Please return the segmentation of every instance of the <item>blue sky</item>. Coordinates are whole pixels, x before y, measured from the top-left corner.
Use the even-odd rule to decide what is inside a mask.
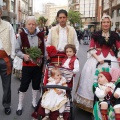
[[[33,2],[34,6],[34,11],[42,11],[42,4],[45,3],[55,3],[57,5],[66,5],[68,2],[68,0],[33,0],[34,4]]]

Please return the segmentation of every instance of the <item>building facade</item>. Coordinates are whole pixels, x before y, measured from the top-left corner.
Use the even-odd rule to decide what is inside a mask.
[[[111,29],[114,30],[116,29],[114,28],[119,28],[120,30],[120,0],[112,0],[112,2],[111,4],[110,2],[111,0],[103,0],[103,13],[109,14],[111,11],[112,15],[111,13],[112,21],[112,25]]]
[[[73,9],[71,10],[78,11],[79,13],[80,9],[80,1],[78,0],[69,0],[68,3],[68,9]]]
[[[24,27],[26,21],[26,17],[29,16],[33,15],[33,0],[18,0],[17,5],[18,6],[17,9],[18,7],[17,11],[18,15],[17,16],[17,22],[15,23],[18,23],[18,27]]]
[[[16,0],[2,0],[2,2],[1,2],[3,7],[2,18],[1,16],[2,19],[10,22],[14,28],[15,30],[16,28],[16,11],[15,13],[16,9]]]
[[[50,7],[49,11],[48,20],[48,25],[51,25],[55,20],[56,22],[57,13],[60,9],[64,9],[64,10],[68,11],[68,6],[66,5],[64,6],[56,6]]]
[[[2,16],[1,18],[5,20],[10,22],[14,28],[15,32],[17,31],[18,27],[22,27],[25,22],[27,16],[29,15],[33,15],[33,0],[0,0],[1,7],[2,5],[3,7],[3,11]]]
[[[86,27],[91,28],[89,27],[94,26],[96,21],[95,16],[96,6],[95,8],[96,4],[96,0],[69,0],[68,3],[68,9],[72,9],[72,10],[80,12],[81,16],[82,22],[83,27]]]
[[[43,16],[47,19],[49,20],[47,21],[46,25],[49,26],[55,21],[56,21],[56,17],[57,13],[60,9],[66,9],[64,10],[68,11],[68,6],[67,5],[63,6],[58,6],[53,3],[47,3],[43,5]]]
[[[50,24],[50,20],[49,16],[51,16],[50,13],[50,8],[55,6],[55,4],[53,3],[45,3],[47,4],[43,4],[43,16],[47,19],[48,19],[47,23],[46,24],[48,27]]]
[[[98,0],[96,1],[95,2],[95,20],[92,22],[90,22],[94,24],[95,31],[96,30],[100,30],[101,28],[101,26],[100,21],[103,13],[102,12],[103,8],[102,10],[102,0]]]
[[[19,0],[18,3],[18,25],[20,25],[20,26],[25,24],[26,17],[28,16],[28,0]]]
[[[31,16],[33,15],[33,0],[25,0],[28,1],[28,15]]]
[[[92,22],[96,22],[95,19],[95,3],[96,5],[95,0],[88,0],[90,1],[86,0],[80,0],[80,11],[82,20],[82,24],[83,22],[84,26],[88,26],[89,29],[91,26],[94,26],[94,23]]]

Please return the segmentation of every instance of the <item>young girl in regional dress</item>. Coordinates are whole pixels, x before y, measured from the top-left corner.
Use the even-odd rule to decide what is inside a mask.
[[[67,44],[64,49],[65,54],[66,52],[66,56],[62,61],[62,67],[67,68],[73,70],[73,72],[75,75],[78,71],[79,73],[79,61],[76,56],[75,53],[76,55],[76,49],[75,45],[71,44]]]
[[[79,61],[76,56],[75,53],[76,55],[76,49],[75,45],[71,44],[67,44],[64,49],[65,54],[66,52],[66,56],[62,61],[62,67],[69,69],[71,69],[73,71],[74,75],[77,73],[78,71],[79,73]],[[73,83],[74,79],[75,76],[73,78],[73,81],[72,80],[69,84],[69,88],[70,86],[71,88],[75,86],[73,85],[74,83],[74,81]],[[72,97],[73,99],[73,96]]]

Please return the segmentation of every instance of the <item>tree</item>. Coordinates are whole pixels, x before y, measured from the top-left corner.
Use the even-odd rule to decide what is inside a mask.
[[[41,16],[40,18],[39,16],[38,23],[40,26],[41,27],[45,26],[46,23],[48,19],[47,19],[43,16]]]
[[[71,10],[69,10],[68,15],[68,20],[71,22],[69,23],[75,27],[75,23],[76,24],[80,25],[82,23],[81,18],[80,16],[82,15],[78,12]]]
[[[54,23],[53,21],[51,25],[54,26],[57,24],[57,21],[54,21]]]

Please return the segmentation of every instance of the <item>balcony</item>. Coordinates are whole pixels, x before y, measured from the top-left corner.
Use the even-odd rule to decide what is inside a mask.
[[[72,4],[77,5],[79,4],[79,0],[73,0],[72,3]]]
[[[26,8],[22,7],[21,8],[21,12],[24,13],[28,13],[28,10]]]
[[[72,4],[75,5],[75,6],[80,4],[78,3],[80,2],[77,2]]]
[[[78,5],[74,6],[73,9],[74,11],[78,11],[79,13],[80,9],[80,6]]]
[[[16,19],[16,14],[14,12],[10,12],[7,10],[3,10],[1,18],[4,19],[5,19],[10,22],[11,20],[11,18]]]
[[[79,12],[80,11],[79,8],[75,8],[73,9],[75,12]]]
[[[71,9],[75,11],[79,11],[80,9],[80,8],[79,4],[72,4],[68,7]]]

